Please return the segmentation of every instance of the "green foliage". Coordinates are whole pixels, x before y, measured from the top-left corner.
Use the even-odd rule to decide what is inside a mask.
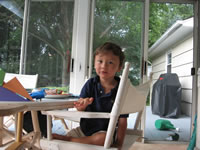
[[[193,17],[193,5],[189,4],[178,4],[160,3],[151,3],[150,7],[150,11],[149,30],[149,47],[153,45],[169,27],[173,24],[178,20],[184,20],[188,18]]]
[[[142,14],[143,10],[142,3],[138,2],[117,1],[97,0],[96,3],[95,15],[94,44],[94,50],[100,45],[107,41],[111,41],[118,44],[125,50],[124,52],[126,57],[126,61],[129,61],[131,64],[131,69],[129,77],[134,85],[139,84],[140,77],[141,61],[141,46],[142,24]],[[150,7],[149,38],[149,46],[156,42],[157,39],[174,23],[178,20],[183,20],[193,16],[193,6],[190,4],[180,4],[158,3],[151,3]]]
[[[74,3],[72,2],[57,1],[48,3],[46,2],[41,2],[31,3],[30,19],[29,27],[28,52],[27,72],[31,73],[38,72],[42,78],[39,82],[40,86],[46,85],[53,86],[51,85],[61,86],[61,84],[65,86],[69,84],[69,65],[70,59],[69,55],[71,54],[72,36],[73,16],[72,14],[73,12]]]
[[[109,41],[113,42],[117,44],[123,48],[126,57],[126,61],[130,61],[132,69],[130,73],[130,77],[131,81],[135,84],[137,84],[140,82],[138,80],[140,76],[140,66],[141,40],[142,12],[142,3],[122,1],[115,1],[97,0],[96,3],[94,33],[94,50],[99,46],[103,44],[104,42]]]
[[[0,67],[1,67],[7,72],[19,73],[19,67],[20,51],[21,45],[22,29],[22,25],[23,21],[21,17],[23,17],[23,12],[24,0],[16,0],[14,1],[7,1],[3,2],[4,6],[2,5],[0,5],[0,55]],[[12,5],[12,7],[8,7],[8,4]],[[16,14],[11,11],[15,10],[16,12]]]

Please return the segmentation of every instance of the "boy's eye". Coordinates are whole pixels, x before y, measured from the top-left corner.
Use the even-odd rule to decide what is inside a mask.
[[[111,61],[109,61],[108,64],[113,64],[113,62]]]
[[[102,63],[102,60],[97,60],[98,63]]]

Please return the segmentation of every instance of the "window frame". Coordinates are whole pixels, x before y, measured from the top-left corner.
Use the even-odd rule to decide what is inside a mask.
[[[166,71],[167,73],[171,73],[172,65],[172,52],[170,51],[166,53]],[[169,60],[170,60],[170,61],[169,62]]]

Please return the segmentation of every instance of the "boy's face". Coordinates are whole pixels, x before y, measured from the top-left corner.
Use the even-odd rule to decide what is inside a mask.
[[[99,53],[99,54],[95,56],[95,61],[94,66],[97,74],[97,76],[98,74],[101,79],[107,79],[112,78],[116,75],[115,74],[121,70],[119,57],[115,55],[111,52],[108,52],[104,53]]]

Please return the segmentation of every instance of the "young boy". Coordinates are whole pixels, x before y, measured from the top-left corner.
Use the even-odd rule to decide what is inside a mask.
[[[106,43],[96,49],[94,56],[94,67],[96,71],[97,76],[88,80],[83,87],[81,91],[80,98],[76,103],[75,101],[74,107],[79,111],[102,112],[111,112],[112,107],[116,96],[120,79],[119,77],[115,76],[117,72],[119,72],[122,68],[124,60],[124,55],[120,47],[115,44],[110,42],[106,42]],[[53,138],[57,139],[70,141],[88,144],[102,145],[103,147],[104,143],[107,129],[109,121],[109,119],[92,119],[82,118],[80,122],[80,127],[73,129],[65,136],[53,134]],[[127,119],[128,115],[120,115],[118,122],[118,127],[116,135],[116,140],[114,139],[115,146],[120,147],[122,146],[124,140],[125,134],[127,127]]]

